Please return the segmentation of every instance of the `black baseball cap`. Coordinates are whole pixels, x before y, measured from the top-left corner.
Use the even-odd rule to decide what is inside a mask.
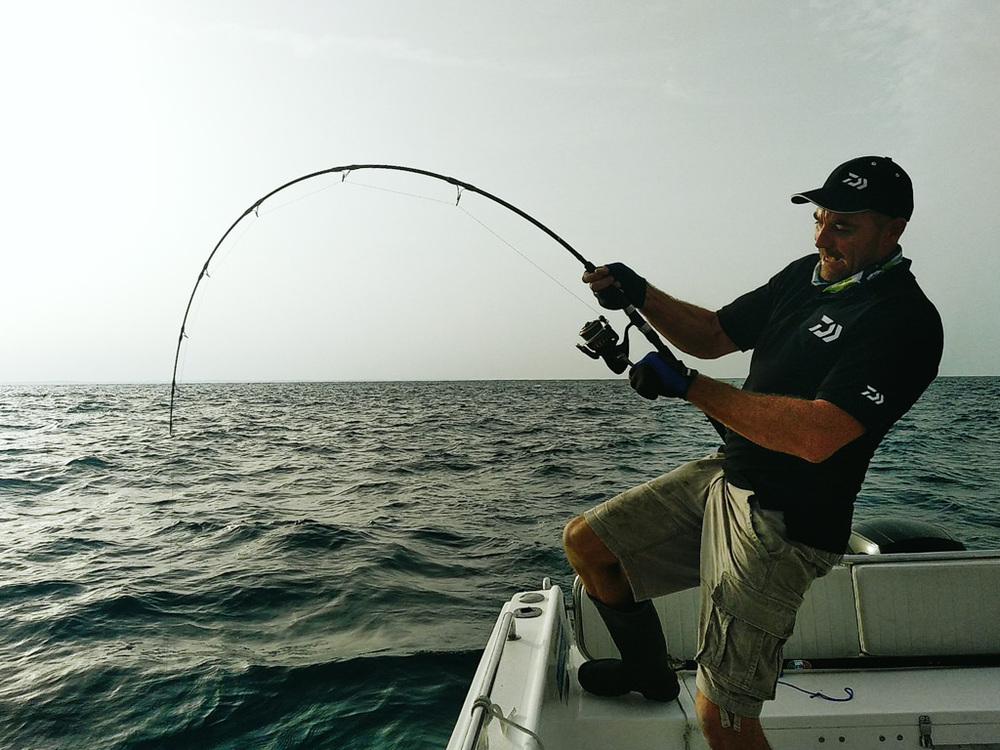
[[[913,198],[912,183],[907,173],[889,157],[867,156],[853,159],[842,164],[833,171],[821,188],[791,195],[791,202],[799,204],[809,202],[835,213],[857,213],[869,210],[877,211],[893,218],[900,217],[909,220],[913,211]]]

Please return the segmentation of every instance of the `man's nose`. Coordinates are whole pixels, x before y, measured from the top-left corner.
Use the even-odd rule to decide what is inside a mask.
[[[824,227],[817,230],[815,234],[815,246],[818,248],[826,248],[830,246],[829,239],[829,227]]]

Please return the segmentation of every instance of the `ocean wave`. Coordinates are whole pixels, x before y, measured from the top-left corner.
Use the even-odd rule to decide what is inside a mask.
[[[54,478],[47,478],[35,480],[16,478],[0,478],[0,494],[18,497],[40,495],[53,491],[63,484],[61,480]]]
[[[96,456],[87,456],[79,458],[72,459],[65,463],[67,468],[83,468],[88,469],[92,468],[99,469],[106,469],[111,467],[110,463]]]
[[[42,538],[24,550],[24,559],[36,563],[50,563],[64,559],[69,559],[98,552],[112,547],[113,543],[106,540],[91,537],[65,536],[58,535],[64,530],[59,527],[41,530],[46,532]],[[67,513],[73,513],[73,511],[63,511]]]
[[[316,551],[333,552],[371,543],[372,537],[363,530],[305,519],[281,523],[271,532],[275,535],[272,544],[297,552],[306,551]]]
[[[51,597],[77,596],[86,590],[85,586],[79,582],[64,580],[56,580],[0,585],[0,603],[15,605],[26,602],[36,603],[40,600]]]

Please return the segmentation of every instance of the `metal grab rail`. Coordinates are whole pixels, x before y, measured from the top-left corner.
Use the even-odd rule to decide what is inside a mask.
[[[483,680],[478,697],[488,697],[491,693],[505,645],[508,640],[515,640],[517,636],[513,626],[514,622],[514,613],[509,611],[501,619],[498,634]],[[472,720],[460,750],[473,750],[485,725],[486,707],[478,700],[474,705],[472,712]]]

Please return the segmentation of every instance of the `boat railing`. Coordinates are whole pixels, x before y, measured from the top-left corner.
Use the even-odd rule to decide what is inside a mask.
[[[492,704],[490,697],[506,642],[517,639],[514,613],[509,611],[504,613],[500,621],[496,637],[494,641],[487,666],[477,693],[477,697],[473,705],[471,718],[467,733],[461,746],[461,750],[472,750],[477,744],[489,713],[489,708]]]

